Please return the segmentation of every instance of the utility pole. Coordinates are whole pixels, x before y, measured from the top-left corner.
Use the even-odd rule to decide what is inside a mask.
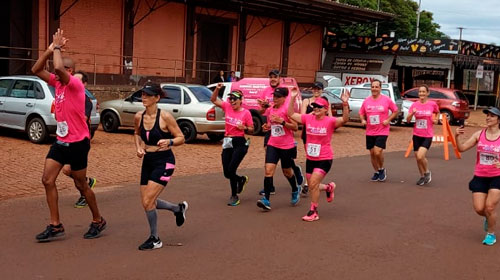
[[[417,12],[417,16],[416,31],[416,37],[418,40],[419,36],[419,26],[420,16],[421,0],[419,0],[418,8]]]
[[[457,27],[458,30],[459,28],[459,40],[458,51],[460,54],[461,49],[462,33],[463,29],[467,29],[463,27]]]
[[[378,21],[376,22],[375,33],[375,37],[379,36],[378,35]],[[377,11],[381,10],[380,9],[380,0],[378,0],[377,3]]]

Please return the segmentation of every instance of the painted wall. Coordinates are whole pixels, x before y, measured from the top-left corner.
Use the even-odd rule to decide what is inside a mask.
[[[322,35],[323,29],[319,26],[311,25],[307,24],[291,23],[290,32],[290,40],[291,46],[289,47],[288,76],[295,77],[298,83],[314,83],[316,71],[321,68]]]
[[[270,69],[277,68],[281,68],[282,47],[283,35],[283,22],[278,20],[253,16],[249,15],[247,19],[247,37],[245,53],[244,77],[266,77]],[[263,25],[269,25],[264,28]]]
[[[170,2],[149,15],[134,28],[134,57],[138,57],[134,61],[136,68],[132,74],[159,76],[178,77],[183,77],[185,42],[185,5],[177,3]],[[145,15],[147,11],[146,5],[141,5],[136,17],[138,19]]]
[[[48,22],[48,0],[40,0],[39,2],[38,19],[39,17],[38,32],[38,46],[34,46],[34,47],[39,49],[39,57],[48,46],[47,38]]]
[[[122,52],[123,0],[108,0],[106,1],[79,1],[61,17],[60,23],[60,27],[64,32],[65,37],[69,39],[66,49],[69,55],[75,60],[77,70],[82,70],[90,72],[94,72],[94,66],[98,73],[121,73],[121,60],[120,56]],[[60,11],[63,12],[74,0],[63,0]],[[48,34],[50,43],[52,40],[52,34]]]

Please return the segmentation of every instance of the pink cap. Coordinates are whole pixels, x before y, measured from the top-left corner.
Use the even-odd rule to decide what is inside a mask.
[[[314,106],[314,104],[316,104],[325,108],[328,108],[329,104],[329,103],[325,98],[319,97],[320,98],[316,98],[316,100],[310,105]]]

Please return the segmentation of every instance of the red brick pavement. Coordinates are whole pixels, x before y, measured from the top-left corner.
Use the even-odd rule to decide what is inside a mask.
[[[23,133],[5,129],[0,129],[0,176],[2,184],[0,188],[0,200],[23,196],[44,194],[44,189],[41,182],[44,160],[50,146],[49,144],[39,145],[30,143]],[[119,133],[111,134],[98,130],[92,142],[92,146],[89,156],[88,174],[98,179],[98,187],[109,187],[119,185],[123,183],[138,182],[140,173],[141,160],[136,158],[132,130],[123,129]],[[174,151],[176,158],[176,167],[175,176],[181,176],[219,172],[222,171],[220,156],[221,148],[219,144],[208,141],[206,137],[200,136],[196,143],[176,147]],[[364,131],[358,124],[338,129],[335,133],[332,142],[335,158],[369,154],[365,149]],[[263,143],[263,137],[251,137],[251,147],[240,168],[261,168],[264,162]],[[411,136],[411,127],[393,127],[388,142],[387,151],[405,151]],[[473,113],[467,123],[469,126],[468,135],[479,128],[475,127],[484,122],[484,115],[479,110]],[[61,174],[58,179],[58,189],[72,189],[72,181]],[[298,162],[302,164],[306,161],[303,146],[299,144]],[[435,132],[441,135],[441,126],[435,126]],[[296,137],[297,141],[301,143],[300,139]],[[368,162],[366,168],[370,168]],[[451,157],[455,156],[451,153]]]

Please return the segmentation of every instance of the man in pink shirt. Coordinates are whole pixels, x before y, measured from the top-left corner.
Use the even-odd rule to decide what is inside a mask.
[[[366,126],[366,147],[370,152],[371,162],[375,172],[370,181],[385,181],[387,177],[387,173],[384,167],[384,160],[383,151],[386,147],[386,142],[389,134],[390,122],[397,117],[398,109],[395,103],[388,97],[381,94],[381,81],[377,80],[373,80],[371,84],[371,93],[373,94],[365,99],[359,111],[361,123]],[[389,110],[393,112],[389,116]]]
[[[62,57],[62,51],[67,41],[62,30],[58,30],[53,36],[53,42],[32,67],[32,72],[50,85],[55,87],[55,116],[57,123],[57,141],[51,146],[45,162],[42,180],[46,193],[46,197],[50,212],[50,222],[44,231],[35,237],[40,242],[49,241],[64,235],[64,228],[60,221],[59,215],[57,186],[55,182],[61,170],[65,164],[69,164],[71,168],[71,175],[77,188],[87,201],[93,217],[89,230],[84,234],[84,238],[89,239],[99,237],[106,226],[106,222],[99,212],[95,196],[93,192],[89,187],[86,177],[88,153],[90,149],[90,134],[86,120],[85,111],[85,93],[83,83],[77,78],[73,77],[75,66],[74,62],[68,57]],[[44,70],[45,62],[53,55],[55,75]]]

